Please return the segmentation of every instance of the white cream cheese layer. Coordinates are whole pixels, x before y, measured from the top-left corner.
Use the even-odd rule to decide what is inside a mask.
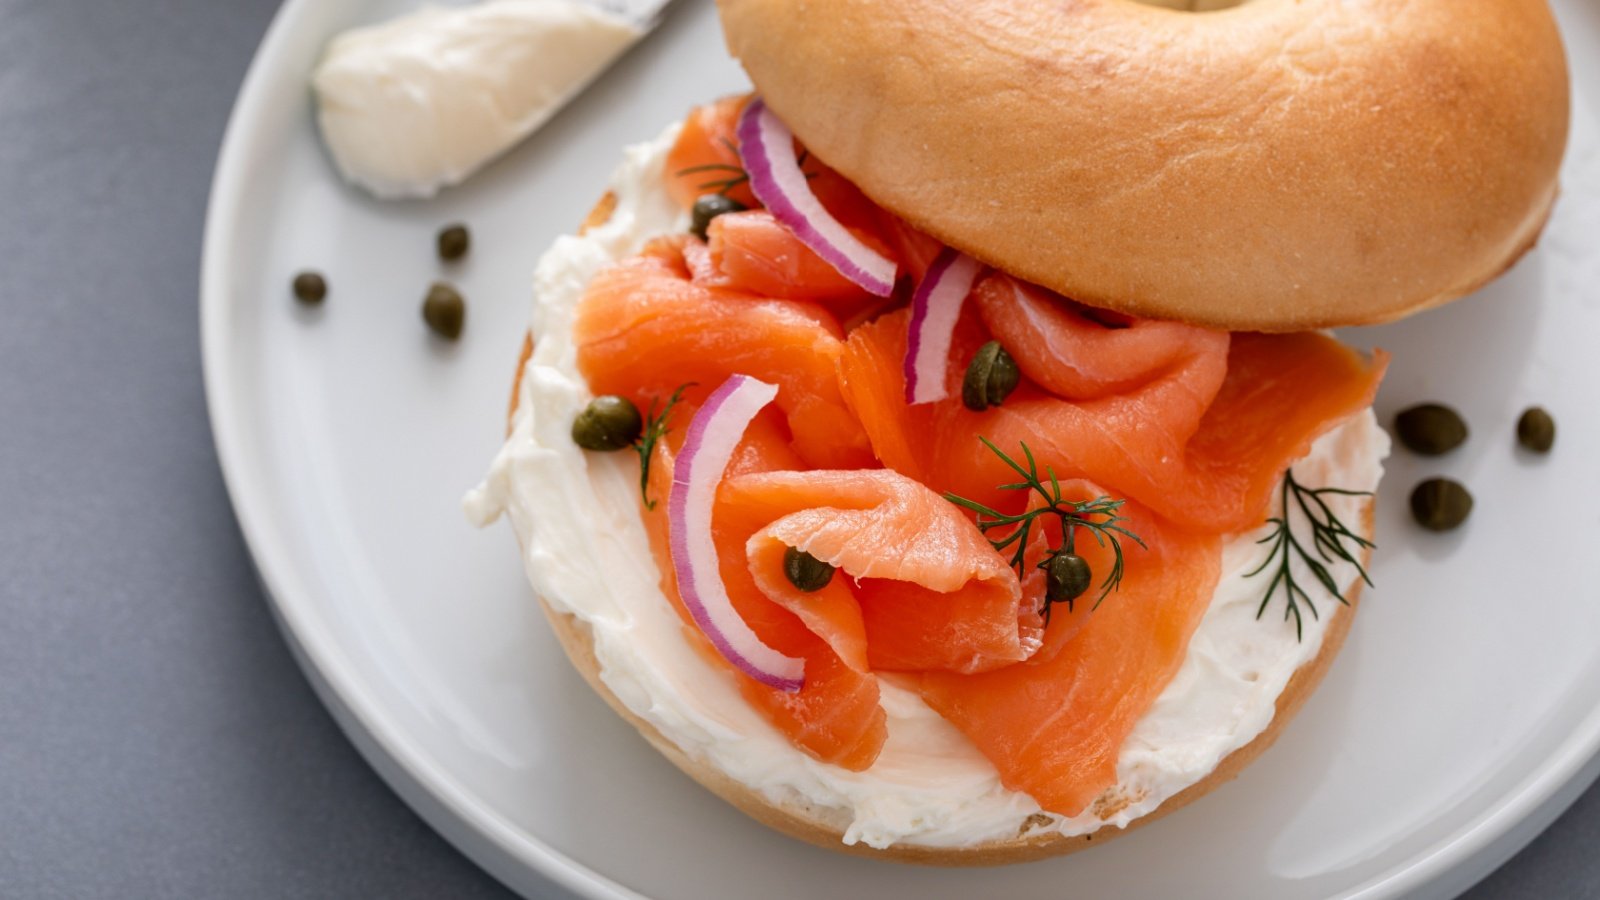
[[[994,768],[969,741],[911,693],[882,684],[890,734],[881,756],[868,771],[856,773],[818,762],[797,750],[742,699],[732,676],[696,654],[659,586],[659,576],[638,512],[637,470],[630,454],[585,454],[570,441],[570,423],[592,396],[577,369],[571,322],[586,285],[602,266],[639,250],[649,237],[685,229],[688,221],[665,194],[662,168],[676,128],[651,143],[630,148],[611,185],[618,204],[608,223],[581,237],[562,237],[538,264],[532,330],[539,337],[523,379],[512,433],[485,480],[465,501],[469,516],[481,525],[508,515],[525,549],[525,567],[534,588],[553,608],[590,624],[603,681],[630,709],[683,749],[775,801],[805,805],[843,830],[845,843],[957,847],[1034,832],[1088,833],[1106,825],[1124,826],[1210,773],[1227,754],[1249,743],[1272,722],[1276,700],[1298,667],[1318,655],[1329,620],[1346,613],[1330,599],[1318,605],[1323,617],[1307,620],[1299,642],[1277,599],[1262,620],[1255,617],[1266,579],[1245,577],[1267,551],[1255,543],[1268,530],[1236,536],[1226,543],[1220,584],[1177,676],[1137,725],[1118,757],[1118,786],[1076,818],[1043,813],[1030,796],[1003,788]],[[1320,439],[1294,470],[1302,484],[1364,490],[1376,488],[1389,441],[1369,410]],[[1360,516],[1356,498],[1336,497],[1330,504],[1347,522]],[[1331,570],[1345,590],[1357,580],[1354,566]]]
[[[322,136],[344,177],[382,198],[431,196],[441,187],[456,184],[532,132],[642,34],[638,26],[576,0],[494,0],[462,8],[426,8],[383,24],[350,30],[333,39],[313,76]]]

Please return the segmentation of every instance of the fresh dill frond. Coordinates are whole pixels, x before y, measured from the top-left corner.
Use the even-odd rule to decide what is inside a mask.
[[[743,167],[737,165],[724,163],[710,163],[680,169],[675,173],[677,177],[710,172],[728,173],[726,177],[703,182],[696,186],[699,191],[711,191],[725,195],[749,180],[749,175]]]
[[[674,391],[661,409],[657,412],[658,398],[652,400],[644,429],[633,447],[640,457],[640,482],[641,494],[645,508],[652,511],[657,503],[649,497],[648,488],[650,465],[655,445],[670,431],[668,420],[671,412],[681,399],[683,392],[695,383],[689,382],[681,385]]]
[[[1087,530],[1101,547],[1109,546],[1113,554],[1113,565],[1101,583],[1094,609],[1120,585],[1125,573],[1125,557],[1120,538],[1125,537],[1148,550],[1141,538],[1119,523],[1126,521],[1118,512],[1127,501],[1104,496],[1081,502],[1065,500],[1053,469],[1046,467],[1047,482],[1040,477],[1036,460],[1026,443],[1019,442],[1026,462],[1025,467],[984,437],[979,437],[983,444],[1023,479],[1018,482],[999,485],[999,490],[1020,490],[1038,495],[1046,505],[1014,515],[1002,513],[983,504],[949,493],[943,494],[947,501],[977,513],[977,527],[986,536],[994,529],[1008,529],[1001,538],[988,540],[995,549],[1002,552],[1014,547],[1008,562],[1021,579],[1026,573],[1025,555],[1033,526],[1041,516],[1056,515],[1063,534],[1062,546],[1050,550],[1035,566],[1048,572],[1056,556],[1075,555],[1076,530],[1081,527]],[[1048,590],[1044,606],[1040,611],[1048,624],[1053,603],[1066,602],[1070,614],[1077,594],[1070,593],[1056,600]]]
[[[703,173],[724,173],[726,177],[714,179],[700,183],[696,188],[701,191],[709,191],[726,196],[735,189],[749,181],[749,174],[743,166],[731,163],[722,163],[718,162],[692,166],[677,170],[674,174],[677,177]],[[803,149],[797,159],[797,165],[803,167],[809,160],[809,150]],[[721,143],[736,157],[740,155],[736,146],[726,139],[721,139]],[[807,180],[817,177],[817,172],[804,172]]]
[[[1373,543],[1350,529],[1337,517],[1324,499],[1324,495],[1349,496],[1372,496],[1370,492],[1360,492],[1328,487],[1313,489],[1300,485],[1290,469],[1285,474],[1280,491],[1280,515],[1267,521],[1276,528],[1257,543],[1273,545],[1266,559],[1245,577],[1252,577],[1273,568],[1273,576],[1257,612],[1257,620],[1263,616],[1275,594],[1281,591],[1286,601],[1284,619],[1295,621],[1297,641],[1303,639],[1303,607],[1316,620],[1320,615],[1312,597],[1294,576],[1292,563],[1296,558],[1303,563],[1324,590],[1344,605],[1349,605],[1327,567],[1340,561],[1353,565],[1364,582],[1370,586],[1372,582],[1360,558],[1361,552],[1374,547]],[[1291,523],[1296,509],[1311,528],[1310,541],[1314,556],[1295,534]]]

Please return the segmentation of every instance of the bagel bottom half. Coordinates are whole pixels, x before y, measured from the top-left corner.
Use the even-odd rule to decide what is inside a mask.
[[[703,760],[690,755],[631,710],[603,683],[589,625],[574,615],[557,612],[540,596],[539,604],[572,665],[596,693],[670,762],[705,788],[764,825],[814,845],[856,855],[899,862],[940,866],[987,866],[1029,861],[1074,852],[1109,840],[1185,806],[1236,777],[1253,760],[1270,747],[1320,683],[1344,643],[1358,606],[1361,582],[1357,581],[1346,598],[1349,605],[1331,618],[1318,653],[1295,672],[1277,699],[1271,724],[1250,742],[1227,755],[1210,774],[1180,791],[1150,813],[1121,828],[1110,824],[1088,834],[1066,836],[1056,833],[1033,833],[956,848],[895,845],[882,849],[842,841],[849,822],[810,806],[775,802]],[[507,422],[514,416],[520,401],[520,386],[534,346],[531,333],[524,340],[513,381]],[[583,230],[605,223],[615,205],[615,198],[608,193],[585,218]],[[1363,505],[1361,534],[1370,539],[1374,532],[1374,500]],[[1370,562],[1370,549],[1364,553],[1363,564]]]
[[[1237,776],[1252,761],[1269,747],[1319,684],[1347,636],[1359,599],[1359,581],[1348,598],[1349,608],[1340,611],[1330,623],[1319,654],[1300,668],[1278,698],[1272,723],[1250,743],[1226,756],[1211,774],[1164,802],[1158,809],[1123,828],[1107,825],[1092,833],[1068,837],[1058,834],[1026,835],[959,848],[934,848],[899,844],[880,850],[863,844],[845,844],[842,839],[846,823],[837,823],[811,809],[788,804],[780,805],[702,761],[689,756],[647,722],[632,713],[602,682],[588,625],[574,616],[553,611],[541,598],[540,605],[568,657],[587,682],[617,714],[634,726],[655,749],[696,782],[758,821],[785,834],[822,847],[856,855],[908,863],[943,866],[987,866],[1029,861],[1070,853],[1106,841],[1155,820],[1194,801]],[[1363,532],[1372,534],[1373,508],[1370,500],[1363,514]]]

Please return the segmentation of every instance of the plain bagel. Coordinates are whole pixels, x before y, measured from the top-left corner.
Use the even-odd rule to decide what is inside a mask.
[[[955,248],[1091,305],[1236,330],[1288,331],[1390,320],[1462,296],[1503,272],[1536,241],[1553,201],[1568,128],[1568,75],[1560,38],[1546,0],[1414,0],[1150,0],[967,0],[718,0],[728,44],[768,103],[799,138],[880,204]]]

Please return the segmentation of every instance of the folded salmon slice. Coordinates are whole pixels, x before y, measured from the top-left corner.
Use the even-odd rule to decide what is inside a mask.
[[[925,701],[971,740],[995,766],[1005,787],[1030,794],[1046,811],[1076,816],[1117,783],[1116,762],[1121,749],[1136,724],[1175,675],[1186,654],[1189,639],[1212,598],[1219,574],[1221,541],[1217,535],[1198,535],[1173,528],[1145,509],[1129,504],[1125,510],[1130,528],[1144,537],[1150,548],[1130,564],[1121,586],[1056,654],[983,674],[922,673],[915,684]]]
[[[807,465],[835,468],[873,465],[865,433],[845,405],[836,381],[836,363],[843,351],[842,330],[829,311],[811,304],[770,299],[728,289],[707,287],[694,283],[683,255],[684,238],[654,243],[644,254],[602,270],[590,284],[573,323],[579,368],[596,394],[614,393],[645,401],[670,393],[681,384],[696,383],[692,394],[701,398],[735,372],[750,375],[780,386],[777,404],[785,411],[796,451]]]
[[[714,220],[707,236],[713,253],[718,258],[728,285],[774,297],[819,301],[839,310],[854,306],[874,306],[880,303],[833,269],[789,232],[776,224],[749,191],[738,150],[737,124],[749,97],[736,95],[692,110],[668,155],[664,173],[670,195],[687,211],[706,193],[722,193],[760,216],[726,215]],[[913,282],[921,277],[943,246],[877,206],[853,184],[795,144],[811,189],[825,208],[860,239],[879,252],[897,260]],[[716,222],[728,218],[727,233],[718,238]]]
[[[742,697],[800,750],[820,760],[854,771],[864,770],[876,760],[888,733],[876,678],[865,670],[858,650],[850,660],[834,648],[841,639],[863,634],[859,621],[849,622],[856,605],[853,597],[823,596],[807,607],[805,619],[768,598],[755,582],[744,550],[758,527],[720,501],[713,514],[713,537],[719,552],[720,570],[734,608],[764,642],[780,652],[805,660],[805,681],[800,691],[787,692],[769,687],[732,667],[695,625],[680,597],[670,555],[670,524],[665,501],[642,513],[661,578],[661,587],[684,624],[684,635],[703,657],[737,681]],[[729,462],[726,478],[803,465],[789,445],[786,426],[771,408],[755,419]],[[675,428],[657,445],[649,476],[650,492],[657,498],[666,498],[672,486],[673,462],[695,409],[691,402],[674,413]]]
[[[670,558],[670,525],[663,503],[644,513],[663,586],[699,651],[738,680],[742,694],[800,748],[822,760],[853,769],[871,765],[887,732],[873,669],[985,671],[1024,660],[1041,646],[1042,624],[1006,564],[961,512],[915,481],[885,470],[795,471],[803,463],[789,447],[781,419],[770,410],[757,417],[734,454],[719,490],[712,524],[722,576],[736,610],[763,642],[780,652],[805,659],[805,685],[795,694],[773,689],[733,669],[693,624],[679,596]],[[823,590],[807,593],[796,590],[783,573],[783,557],[788,547],[797,547],[837,566],[840,572]],[[672,488],[673,459],[684,429],[680,427],[658,446],[650,472],[651,490],[661,497]],[[692,419],[692,406],[673,414],[680,425]]]
[[[851,582],[859,605],[867,663],[875,670],[985,671],[1024,660],[1039,648],[1043,633],[1036,603],[1026,603],[1014,572],[960,510],[911,478],[881,470],[774,472],[748,475],[726,481],[718,496],[733,518],[766,524],[751,539],[747,547],[751,571],[766,595],[800,615],[820,597],[795,590],[782,572],[782,558],[788,546],[801,550],[839,569],[829,589]]]
[[[1079,402],[1129,394],[1157,382],[1175,394],[1157,401],[1166,426],[1184,439],[1190,437],[1225,377],[1230,333],[1174,322],[1130,318],[1084,308],[1046,290],[1000,273],[991,273],[977,285],[971,298],[992,336],[1001,342],[1031,380],[1054,395]]]
[[[1090,589],[1075,599],[1050,604],[1040,648],[1029,660],[1042,661],[1052,658],[1084,627],[1103,602],[1115,603],[1115,595],[1106,589],[1106,578],[1113,570],[1115,552],[1105,539],[1097,539],[1086,526],[1075,526],[1071,543],[1066,540],[1058,516],[1043,516],[1035,519],[1029,536],[1021,587],[1026,601],[1036,611],[1046,607],[1047,575],[1039,566],[1053,550],[1060,548],[1084,558],[1092,573]],[[1082,479],[1060,480],[1063,499],[1076,502],[1092,501],[1111,495],[1097,485]],[[1127,565],[1144,565],[1147,561],[1143,548],[1135,541],[1121,537]],[[1025,505],[1030,511],[1046,505],[1035,492]]]
[[[817,303],[834,313],[841,321],[854,321],[884,306],[885,300],[867,293],[815,253],[765,210],[751,210],[721,215],[710,222],[702,265],[690,265],[696,281],[711,287],[726,287],[766,297]],[[856,237],[886,254],[891,250],[869,231],[857,230]]]
[[[799,240],[790,230],[779,223],[764,209],[720,215],[709,224],[707,243],[711,263],[726,286],[769,297],[822,303],[859,301],[864,292]]]
[[[956,332],[950,369],[952,399],[914,407],[904,404],[902,369],[908,313],[899,310],[851,332],[839,369],[843,395],[868,433],[880,462],[936,488],[992,505],[1008,502],[994,487],[1011,479],[1009,469],[976,439],[980,434],[1013,453],[1025,442],[1040,459],[1051,460],[1059,477],[1083,477],[1137,501],[1184,528],[1215,533],[1239,532],[1262,522],[1273,488],[1290,464],[1307,453],[1316,437],[1370,405],[1386,365],[1386,356],[1367,357],[1321,334],[1231,335],[1170,323],[1142,323],[1115,329],[1073,312],[1052,295],[997,274],[980,285]],[[959,379],[979,346],[997,332],[1027,378],[1003,406],[978,413],[965,409],[959,398]]]

